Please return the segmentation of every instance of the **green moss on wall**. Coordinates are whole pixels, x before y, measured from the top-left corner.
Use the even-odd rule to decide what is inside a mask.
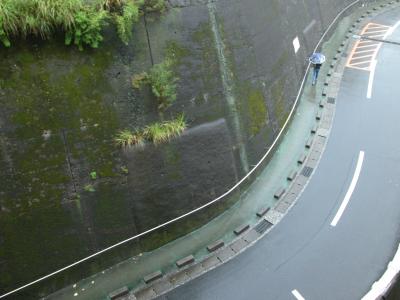
[[[179,66],[183,61],[183,59],[189,56],[191,52],[188,48],[186,48],[181,45],[176,41],[172,40],[171,40],[167,42],[166,41],[165,52],[165,58],[170,60],[173,61],[175,66]]]
[[[201,63],[199,72],[194,72],[192,76],[199,73],[202,77],[202,81],[205,87],[198,87],[200,88],[204,88],[203,94],[209,91],[215,90],[216,86],[220,81],[219,64],[214,41],[213,34],[210,23],[203,23],[197,27],[196,31],[193,32],[192,37],[193,42],[199,47],[199,51],[200,57],[197,57],[200,59]],[[197,80],[197,77],[193,77],[193,80]]]
[[[118,153],[112,142],[112,137],[119,126],[117,116],[111,104],[112,89],[107,78],[107,72],[113,57],[108,51],[82,52],[66,48],[54,41],[41,46],[23,43],[0,53],[1,111],[5,126],[0,133],[0,192],[0,235],[3,241],[0,245],[0,257],[7,257],[7,264],[0,264],[0,273],[10,276],[0,276],[0,286],[9,290],[17,285],[22,284],[87,254],[90,246],[84,239],[85,233],[75,234],[81,226],[73,215],[77,206],[70,201],[78,201],[80,195],[85,199],[84,184],[85,180],[90,181],[89,173],[94,170],[99,178],[93,181],[94,186],[98,181],[115,178],[119,160]],[[14,282],[17,277],[22,282]]]
[[[265,101],[263,94],[261,90],[254,90],[250,92],[248,99],[249,111],[250,125],[250,132],[253,136],[259,133],[262,127],[266,126],[267,120],[267,115],[268,117]]]
[[[288,112],[286,108],[285,99],[285,93],[284,95],[285,88],[286,78],[282,78],[275,82],[271,89],[271,92],[274,104],[274,114],[277,122],[280,128],[282,128],[285,121],[286,121],[288,114]]]

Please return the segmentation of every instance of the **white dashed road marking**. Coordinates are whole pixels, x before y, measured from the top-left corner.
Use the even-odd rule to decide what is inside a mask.
[[[351,183],[342,203],[337,213],[332,221],[330,225],[333,227],[335,227],[339,221],[345,210],[355,189],[357,183],[361,172],[365,154],[364,151],[360,151],[356,168]]]
[[[292,293],[294,297],[298,300],[305,300],[305,299],[297,290],[293,290]]]

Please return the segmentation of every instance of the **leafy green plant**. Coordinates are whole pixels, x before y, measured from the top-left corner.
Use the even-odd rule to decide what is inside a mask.
[[[69,45],[73,43],[82,51],[85,44],[93,48],[97,48],[99,44],[103,39],[101,32],[106,20],[107,16],[107,12],[103,10],[96,10],[92,8],[88,8],[88,9],[77,12],[74,19],[74,24],[66,33],[65,40],[65,44]]]
[[[132,31],[133,24],[137,22],[139,18],[139,8],[143,1],[132,1],[125,4],[122,9],[122,15],[116,15],[115,20],[116,22],[118,35],[123,43],[127,45],[132,37],[133,29]]]
[[[0,17],[0,42],[6,47],[10,47],[11,45],[9,38],[7,34],[3,28],[3,20],[1,16]]]
[[[127,130],[123,130],[118,133],[114,139],[116,145],[123,147],[142,146],[144,145],[144,139],[143,134],[137,131],[131,132],[133,131]]]
[[[96,171],[92,171],[91,173],[90,171],[90,177],[92,180],[96,180],[97,178],[97,172]]]
[[[144,72],[136,74],[132,77],[132,86],[138,90],[143,84],[149,84],[151,88],[152,92],[158,101],[158,109],[162,111],[166,109],[176,101],[177,94],[176,91],[178,78],[175,75],[173,69],[174,61],[172,58],[168,58],[161,63],[157,64],[152,67],[148,73]]]
[[[173,65],[173,61],[171,59],[167,59],[161,63],[156,64],[152,67],[148,75],[148,81],[151,86],[152,92],[158,99],[158,107],[160,110],[164,110],[170,106],[176,99],[177,95],[176,91],[178,78],[176,78],[172,69]]]

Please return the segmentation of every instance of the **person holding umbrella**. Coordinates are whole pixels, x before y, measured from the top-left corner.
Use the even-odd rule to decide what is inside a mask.
[[[325,61],[325,56],[321,53],[313,53],[309,58],[310,63],[313,64],[314,70],[313,69],[312,85],[316,85],[315,84],[317,80],[320,69],[322,65]]]

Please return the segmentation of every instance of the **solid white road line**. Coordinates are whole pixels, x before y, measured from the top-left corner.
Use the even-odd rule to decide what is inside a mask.
[[[292,291],[293,296],[298,300],[305,300],[305,299],[296,289]]]
[[[377,60],[373,60],[371,63],[370,69],[369,82],[368,80],[367,96],[365,96],[369,99],[371,99],[372,95],[372,90],[373,84],[375,73],[377,62]]]
[[[360,151],[357,164],[354,175],[348,190],[340,207],[337,213],[332,221],[330,225],[333,227],[335,227],[339,221],[345,210],[348,204],[354,190],[358,181],[361,171],[364,159],[364,151]]]

